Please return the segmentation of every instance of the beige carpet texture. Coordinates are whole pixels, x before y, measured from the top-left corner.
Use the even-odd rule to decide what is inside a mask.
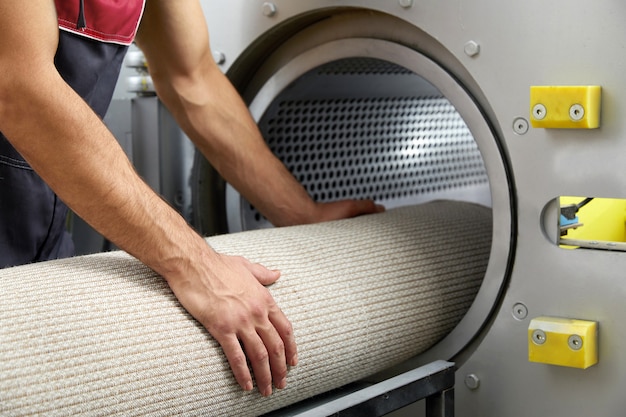
[[[486,271],[491,245],[492,216],[489,208],[462,202],[438,201],[356,218],[312,225],[267,229],[212,237],[206,240],[218,251],[242,256],[283,273],[280,280],[268,288],[292,323],[298,345],[299,365],[290,369],[287,387],[264,399],[256,389],[246,393],[237,386],[221,348],[201,325],[184,311],[163,279],[124,252],[111,252],[0,270],[0,416],[44,415],[49,416],[159,416],[182,415],[215,416],[257,416],[369,376],[427,350],[454,328],[472,303]]]

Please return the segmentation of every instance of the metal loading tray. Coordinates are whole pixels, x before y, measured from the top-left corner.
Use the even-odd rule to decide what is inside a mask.
[[[251,260],[282,271],[282,278],[269,289],[292,322],[299,348],[299,366],[290,369],[287,388],[265,399],[258,392],[244,393],[235,382],[220,347],[201,326],[182,309],[163,279],[121,251],[16,267],[0,271],[0,415],[162,415],[255,416],[275,410],[360,379],[401,362],[428,349],[456,326],[471,304],[481,284],[488,263],[492,232],[491,209],[471,203],[439,201],[390,210],[384,213],[321,224],[251,231],[208,238],[208,242],[218,251],[245,256]]]

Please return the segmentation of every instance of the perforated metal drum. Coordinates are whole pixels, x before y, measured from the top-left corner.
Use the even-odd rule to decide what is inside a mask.
[[[267,109],[259,122],[259,126],[269,146],[303,185],[316,201],[329,201],[346,198],[373,199],[389,207],[414,203],[470,190],[488,195],[488,179],[479,149],[463,119],[446,97],[423,78],[398,65],[373,58],[354,58],[335,61],[316,68],[301,76],[279,94]],[[253,229],[268,225],[255,208],[246,203],[241,205],[241,225],[237,224],[235,214],[229,212],[229,224],[236,229]]]

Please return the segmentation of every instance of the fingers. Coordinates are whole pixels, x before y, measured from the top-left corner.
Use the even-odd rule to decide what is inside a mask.
[[[266,396],[272,394],[272,380],[275,387],[279,389],[285,388],[287,384],[288,365],[293,366],[297,365],[297,349],[291,323],[273,300],[267,289],[268,314],[260,314],[260,310],[254,314],[257,324],[254,331],[244,335],[241,338],[251,365],[261,394]]]
[[[297,350],[291,324],[277,307],[271,315],[273,319],[266,318],[266,322],[264,326],[257,325],[240,333],[239,338],[230,336],[218,341],[222,346],[237,382],[246,391],[252,390],[253,386],[250,372],[248,366],[248,361],[252,369],[259,391],[264,397],[272,394],[272,384],[279,389],[285,388],[287,384],[288,365],[296,366],[297,362]]]
[[[267,326],[257,327],[256,333],[251,333],[242,338],[246,353],[251,364],[260,393],[265,396],[272,395],[272,380],[275,387],[283,390],[287,384],[288,365],[295,366],[297,362],[297,350],[291,324],[278,308],[270,315]]]
[[[297,347],[292,325],[283,312],[277,307],[270,313],[268,317],[273,327],[282,341],[282,352],[288,366],[296,366],[298,362]]]
[[[251,391],[253,388],[252,380],[245,355],[239,341],[235,335],[230,336],[218,341],[222,347],[237,383],[246,391]]]
[[[201,322],[222,347],[237,382],[243,389],[248,391],[253,389],[253,381],[250,366],[260,392],[263,396],[272,395],[272,384],[280,389],[285,388],[288,366],[297,364],[297,351],[291,324],[279,308],[265,285],[275,282],[280,277],[280,272],[270,270],[259,264],[253,264],[244,258],[216,254],[209,270],[197,275],[188,274],[184,280],[171,279],[168,282],[179,300],[189,313]]]
[[[271,310],[268,316],[271,323],[282,341],[282,345],[279,350],[281,351],[282,359],[286,359],[288,365],[293,366],[297,365],[297,349],[292,326],[290,322],[278,306],[274,304],[275,308]],[[268,269],[262,265],[257,263],[253,264],[249,263],[248,268],[261,284],[266,285],[274,283],[280,276],[280,271]],[[265,337],[262,337],[264,341],[270,334],[266,332]],[[273,357],[270,353],[270,359]]]
[[[242,341],[248,358],[254,374],[259,392],[264,396],[268,396],[272,394],[272,381],[277,388],[282,389],[286,387],[287,367],[285,360],[285,353],[283,343],[275,330],[271,325],[263,329],[257,329],[258,333],[253,332],[242,337]]]
[[[384,212],[386,208],[382,205],[378,204],[371,200],[353,200],[353,210],[354,216],[365,214],[377,213]]]
[[[340,200],[342,201],[337,201],[318,204],[318,213],[315,221],[327,221],[354,217],[362,215],[384,212],[386,208],[382,205],[378,204],[371,200]]]
[[[267,285],[274,283],[280,276],[280,271],[270,270],[258,263],[252,263],[241,257],[232,257],[230,259],[244,266],[258,282],[254,291],[248,293],[251,297],[246,307],[237,314],[230,315],[235,321],[218,330],[217,335],[229,334],[222,340],[218,339],[226,355],[238,384],[245,390],[251,390],[253,385],[248,364],[251,368],[259,391],[264,396],[270,396],[273,390],[272,385],[279,389],[285,388],[287,384],[288,365],[295,365],[297,361],[297,350],[292,325],[277,305],[268,290],[258,284]]]

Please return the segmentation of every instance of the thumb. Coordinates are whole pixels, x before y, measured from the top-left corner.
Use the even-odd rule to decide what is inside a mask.
[[[281,273],[277,270],[271,270],[262,265],[258,263],[251,263],[248,267],[250,271],[255,277],[262,285],[268,285],[272,284],[279,279]]]

